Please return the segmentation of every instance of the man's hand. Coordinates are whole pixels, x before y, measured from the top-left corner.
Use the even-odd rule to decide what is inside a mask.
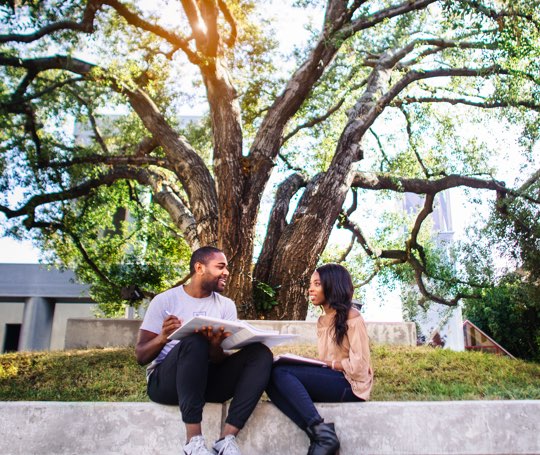
[[[225,332],[224,327],[220,327],[215,331],[213,330],[213,326],[202,326],[201,328],[195,331],[195,332],[203,335],[209,342],[211,347],[219,347],[224,339],[230,336],[232,334],[229,332]]]
[[[177,316],[173,315],[169,315],[162,323],[162,329],[160,334],[161,342],[165,344],[168,342],[168,337],[176,330],[182,326],[182,322]]]
[[[199,333],[202,335],[208,340],[210,348],[210,360],[216,363],[220,362],[225,356],[221,344],[225,338],[229,337],[232,334],[229,332],[225,332],[224,327],[220,327],[215,331],[213,330],[213,326],[203,326],[194,332]]]

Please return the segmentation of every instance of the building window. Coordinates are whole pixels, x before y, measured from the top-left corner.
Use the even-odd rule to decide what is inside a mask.
[[[4,339],[3,350],[2,352],[14,352],[18,350],[19,340],[21,328],[21,324],[6,324],[5,337]]]

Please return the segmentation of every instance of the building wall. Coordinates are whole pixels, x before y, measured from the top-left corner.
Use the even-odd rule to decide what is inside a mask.
[[[55,307],[51,337],[50,350],[64,350],[67,320],[70,318],[85,318],[93,316],[94,304],[68,303],[57,303]],[[0,352],[4,353],[4,348],[7,324],[21,324],[23,320],[24,307],[24,303],[8,303],[2,302],[0,305]]]

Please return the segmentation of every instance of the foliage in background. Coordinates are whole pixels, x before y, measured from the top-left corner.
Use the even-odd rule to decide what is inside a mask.
[[[174,235],[175,231],[170,224],[170,220],[159,206],[150,203],[151,196],[143,187],[127,182],[118,182],[108,187],[99,188],[93,198],[72,203],[71,217],[64,216],[62,230],[50,232],[38,237],[40,244],[45,251],[49,251],[48,263],[74,270],[78,279],[90,284],[90,295],[96,301],[100,316],[115,317],[123,315],[126,304],[132,304],[126,297],[126,291],[133,286],[144,290],[147,297],[172,287],[180,278],[188,273],[189,267],[190,250],[182,237]],[[135,299],[135,306],[141,303],[141,297]]]
[[[511,353],[517,357],[531,360],[540,361],[540,286],[531,284],[521,275],[515,273],[504,276],[497,285],[485,290],[481,299],[475,300],[467,300],[464,307],[464,316],[479,327]]]

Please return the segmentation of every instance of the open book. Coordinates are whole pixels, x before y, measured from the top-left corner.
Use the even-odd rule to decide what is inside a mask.
[[[223,340],[221,347],[224,349],[238,349],[247,345],[258,342],[265,344],[269,347],[290,341],[298,335],[291,334],[281,334],[275,330],[263,330],[256,328],[244,321],[236,320],[226,320],[202,316],[197,316],[184,322],[183,325],[169,336],[169,340],[177,340],[192,334],[203,326],[207,327],[212,325],[214,332],[223,327],[225,332],[231,332],[230,336]]]
[[[316,359],[308,358],[300,356],[290,353],[286,353],[280,355],[274,356],[274,363],[301,364],[306,364],[324,367],[327,367],[327,364],[324,362]]]

